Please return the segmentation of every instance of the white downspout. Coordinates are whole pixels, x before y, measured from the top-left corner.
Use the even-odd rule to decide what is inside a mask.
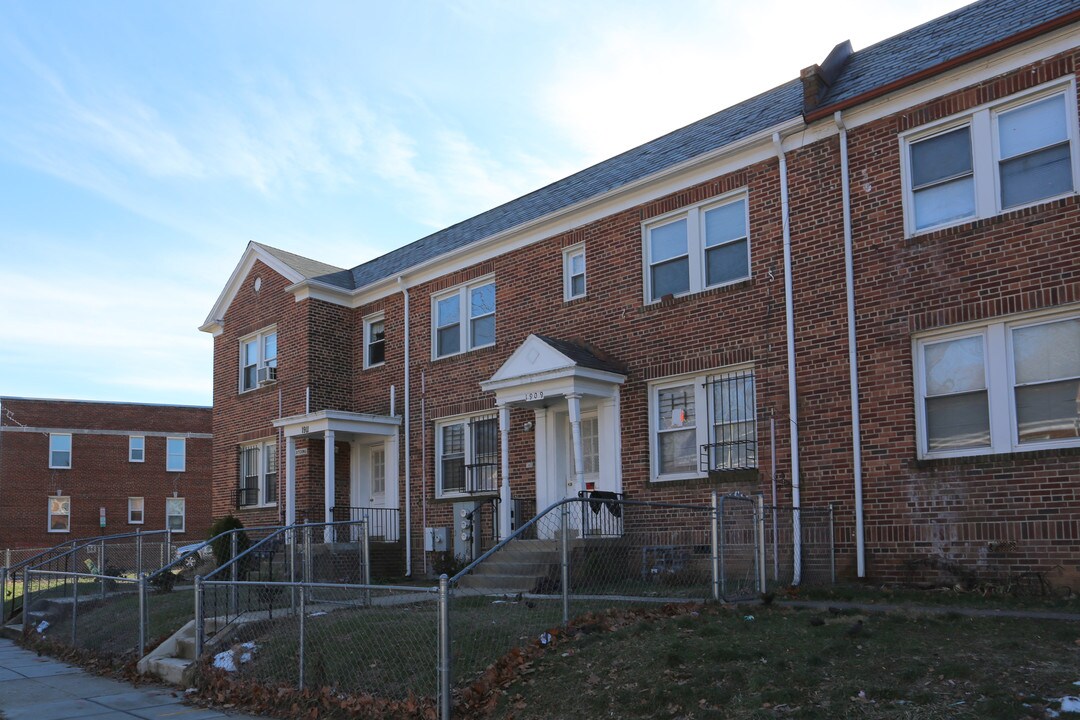
[[[792,266],[787,169],[786,159],[779,133],[773,133],[773,144],[779,160],[783,238],[786,332],[787,338],[787,358],[789,421],[791,448],[792,523],[793,545],[793,567],[792,586],[800,585],[801,579],[801,503],[796,376],[793,297]]]
[[[410,392],[410,350],[409,295],[403,276],[398,276],[398,283],[404,298],[404,396],[403,400],[404,408],[404,424],[405,452],[404,456],[405,464],[405,573],[407,577],[411,577],[412,561],[411,502],[410,451],[411,447],[410,422],[411,399]]]
[[[855,508],[857,565],[857,577],[866,578],[861,439],[861,429],[858,374],[853,254],[847,133],[840,111],[835,111],[834,120],[839,131],[842,189],[842,201],[844,232],[846,298],[847,308],[849,377],[850,390]]]

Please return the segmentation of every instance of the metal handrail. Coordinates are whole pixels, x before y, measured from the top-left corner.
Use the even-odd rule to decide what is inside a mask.
[[[174,531],[166,529],[162,530],[140,531],[111,535],[97,537],[81,545],[75,547],[59,555],[57,555],[30,568],[32,570],[36,570],[46,563],[65,558],[89,546],[103,544],[107,541],[131,538],[146,537],[151,535],[170,534]]]
[[[517,539],[537,523],[539,519],[547,515],[558,507],[572,503],[577,504],[589,501],[576,498],[565,498],[552,504],[515,530],[507,537],[482,554],[448,580],[451,585],[455,585],[479,564],[500,550],[512,541]],[[621,499],[617,501],[620,505],[658,507],[673,509],[686,509],[698,511],[713,509],[708,505],[651,502]]]
[[[259,526],[238,528],[230,529],[201,542],[195,547],[172,561],[153,573],[147,576],[148,581],[155,578],[179,565],[198,553],[206,547],[211,545],[216,541],[235,533],[260,531],[265,530],[278,530],[285,526],[275,525],[272,526]]]

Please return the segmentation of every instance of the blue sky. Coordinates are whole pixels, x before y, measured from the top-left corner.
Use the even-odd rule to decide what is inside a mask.
[[[193,404],[211,403],[211,337],[197,331],[250,239],[348,268],[795,77],[845,38],[859,49],[965,3],[923,0],[871,3],[842,0],[814,3],[685,1],[409,2],[208,2],[162,3],[11,0],[0,4],[0,332],[0,395]]]

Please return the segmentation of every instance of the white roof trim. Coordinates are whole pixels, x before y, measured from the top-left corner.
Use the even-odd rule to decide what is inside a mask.
[[[369,414],[330,410],[322,410],[316,412],[277,419],[272,422],[275,427],[282,428],[286,437],[303,437],[323,434],[327,430],[358,435],[378,435],[387,436],[396,435],[402,422],[401,417]]]
[[[211,333],[216,336],[223,332],[222,324],[225,312],[236,296],[257,260],[262,262],[294,285],[304,279],[303,275],[271,254],[258,244],[249,241],[244,253],[203,324],[198,330]]]

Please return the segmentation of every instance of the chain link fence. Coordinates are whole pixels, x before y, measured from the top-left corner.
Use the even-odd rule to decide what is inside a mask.
[[[69,540],[49,548],[9,548],[4,550],[3,564],[0,568],[0,618],[0,624],[6,624],[20,614],[22,609],[25,570],[31,566],[64,554],[74,548],[100,538],[84,538]]]

